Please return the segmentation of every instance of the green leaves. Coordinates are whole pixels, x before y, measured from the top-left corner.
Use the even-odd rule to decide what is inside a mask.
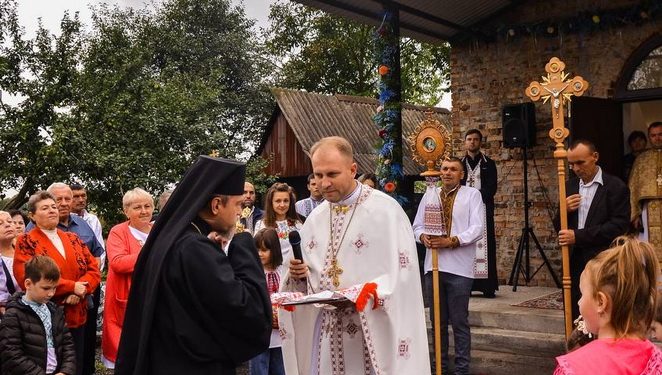
[[[373,27],[356,23],[315,10],[292,2],[284,3],[279,2],[271,6],[270,15],[271,27],[265,32],[266,46],[273,65],[280,67],[273,76],[274,85],[287,88],[332,94],[344,94],[376,97],[378,81],[377,64],[374,54]],[[424,44],[404,37],[401,41],[402,86],[402,101],[416,104],[435,105],[439,103],[449,81],[450,46],[446,43],[441,45]]]
[[[96,209],[110,224],[122,219],[121,200],[124,192],[139,185],[156,196],[179,178],[197,156],[217,150],[222,156],[236,158],[256,144],[272,107],[263,78],[265,64],[256,60],[261,51],[249,21],[241,8],[231,6],[229,0],[169,0],[146,10],[135,10],[104,5],[94,8],[89,35],[83,35],[77,17],[64,16],[59,36],[41,28],[33,39],[25,38],[17,21],[15,0],[0,0],[0,41],[6,41],[0,48],[0,89],[25,98],[17,105],[3,105],[0,114],[0,155],[7,161],[0,169],[0,189],[23,188],[22,193],[8,205],[20,206],[31,192],[57,181],[76,181],[86,184]]]

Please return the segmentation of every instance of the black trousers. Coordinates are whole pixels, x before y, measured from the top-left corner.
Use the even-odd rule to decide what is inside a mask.
[[[95,373],[96,369],[96,343],[97,321],[97,316],[100,303],[100,285],[92,295],[93,307],[88,309],[87,320],[84,329],[84,338],[85,344],[83,350],[83,354],[82,371],[78,374],[87,375],[91,375]]]
[[[76,356],[76,375],[82,375],[83,363],[83,359],[85,344],[85,325],[75,328],[69,328],[69,332],[70,332],[74,343],[74,347]]]

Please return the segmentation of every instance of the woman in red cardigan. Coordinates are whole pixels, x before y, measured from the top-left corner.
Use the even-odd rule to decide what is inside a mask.
[[[53,259],[60,269],[61,276],[52,301],[64,307],[65,322],[72,335],[77,353],[77,361],[82,360],[82,352],[84,345],[84,327],[87,317],[87,295],[92,294],[99,284],[101,277],[97,262],[86,246],[76,234],[71,232],[65,232],[57,228],[59,216],[54,197],[46,191],[38,191],[29,198],[28,209],[31,219],[35,222],[35,226],[30,232],[21,235],[17,238],[14,259],[13,271],[18,284],[23,286],[25,281],[25,263],[33,257],[44,255]]]
[[[141,249],[145,242],[152,226],[151,221],[154,205],[152,196],[141,188],[136,188],[127,192],[123,198],[123,209],[128,220],[113,227],[110,232],[106,244],[106,248],[109,266],[105,292],[105,300],[103,322],[102,347],[103,354],[102,361],[107,368],[114,369],[129,292],[132,274]]]

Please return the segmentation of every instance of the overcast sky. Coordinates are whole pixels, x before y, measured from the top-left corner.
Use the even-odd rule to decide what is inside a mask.
[[[41,0],[20,0],[18,9],[19,15],[19,23],[25,27],[29,38],[33,37],[38,24],[38,20],[40,17],[45,28],[54,33],[59,33],[59,23],[64,13],[67,9],[71,14],[78,12],[81,20],[84,25],[89,25],[91,22],[91,16],[90,5],[95,5],[103,3],[117,4],[123,6],[142,7],[153,1],[158,2],[161,0]],[[267,27],[268,23],[269,5],[279,0],[230,0],[235,4],[244,4],[245,11],[248,17],[257,20],[256,27]],[[439,106],[447,108],[451,108],[451,101],[450,94],[446,93]]]
[[[18,9],[20,24],[25,26],[28,36],[32,36],[37,27],[39,18],[41,18],[45,28],[57,34],[59,30],[59,24],[65,11],[69,11],[72,14],[79,11],[80,18],[83,24],[90,24],[91,18],[91,13],[89,6],[103,3],[116,4],[123,6],[130,6],[138,8],[143,7],[152,1],[138,0],[20,0]],[[230,0],[235,4],[244,4],[247,16],[257,20],[257,26],[266,27],[269,10],[269,5],[277,0]]]

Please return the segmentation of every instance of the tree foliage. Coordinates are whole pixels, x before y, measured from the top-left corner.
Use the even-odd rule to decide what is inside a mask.
[[[377,72],[378,62],[374,52],[374,27],[361,24],[338,17],[292,2],[279,2],[272,5],[269,18],[272,25],[265,31],[266,46],[276,67],[274,76],[275,84],[282,87],[332,94],[336,93],[375,97],[377,93],[378,76]],[[426,44],[407,38],[401,38],[402,92],[402,99],[406,102],[430,105],[435,105],[439,103],[449,80],[449,64],[450,46],[446,43],[439,45]]]
[[[94,9],[90,34],[82,35],[78,20],[65,15],[60,36],[55,36],[41,28],[34,40],[26,40],[16,20],[14,0],[0,0],[11,16],[2,18],[2,35],[8,35],[7,48],[0,53],[1,90],[27,97],[18,106],[3,105],[1,117],[0,153],[11,157],[0,173],[0,188],[22,188],[13,205],[21,204],[28,194],[57,180],[84,182],[99,212],[112,223],[120,218],[121,197],[125,191],[138,186],[156,194],[177,180],[197,156],[215,151],[221,156],[235,158],[247,155],[247,148],[257,142],[271,107],[268,92],[261,79],[264,66],[259,58],[260,47],[242,8],[231,5],[229,0],[168,0],[144,11],[103,5]]]

